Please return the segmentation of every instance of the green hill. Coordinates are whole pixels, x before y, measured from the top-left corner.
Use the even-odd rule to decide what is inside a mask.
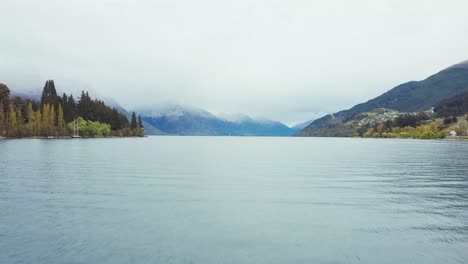
[[[296,136],[346,136],[339,133],[334,133],[336,127],[341,125],[358,114],[370,111],[377,108],[384,108],[393,109],[402,112],[414,112],[423,111],[433,107],[445,100],[468,92],[468,61],[464,61],[439,72],[421,81],[414,81],[402,84],[375,98],[364,103],[355,106],[347,110],[345,110],[317,119],[308,126],[296,134]]]

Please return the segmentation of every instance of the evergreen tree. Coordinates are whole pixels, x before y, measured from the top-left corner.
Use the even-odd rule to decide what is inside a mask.
[[[141,118],[140,114],[138,117],[138,128],[140,129],[144,128]]]
[[[132,130],[137,129],[137,124],[136,115],[134,111],[132,114],[130,127]]]
[[[3,105],[1,111],[5,113],[6,112],[8,112],[8,108],[10,103],[10,90],[5,84],[1,83],[0,84],[0,104]]]
[[[55,106],[58,102],[59,99],[56,92],[55,85],[53,80],[47,80],[45,86],[44,86],[41,98],[41,105],[47,104]]]
[[[76,105],[73,95],[68,96],[64,93],[62,98],[64,117],[64,121],[67,123],[73,121],[76,117]]]
[[[83,90],[80,99],[78,103],[78,115],[82,117],[86,120],[89,120],[96,121],[92,113],[92,105],[93,103],[90,97],[89,96],[88,92],[85,93]]]

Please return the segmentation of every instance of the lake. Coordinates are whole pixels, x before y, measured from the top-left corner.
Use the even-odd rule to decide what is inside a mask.
[[[394,139],[233,137],[149,137],[144,138],[53,140],[28,139],[0,141],[0,263],[256,263],[468,263],[468,143],[459,141],[427,141]]]

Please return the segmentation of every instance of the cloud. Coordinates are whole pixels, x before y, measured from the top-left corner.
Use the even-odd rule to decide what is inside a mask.
[[[111,1],[5,0],[1,3],[0,31],[0,79],[14,89],[40,88],[46,79],[55,79],[59,89],[70,91],[88,89],[115,99],[128,108],[168,101],[200,106],[216,112],[239,112],[276,119],[291,123],[313,118],[323,113],[333,112],[371,98],[403,82],[423,78],[450,65],[466,59],[468,23],[465,12],[468,8],[467,1],[268,1],[258,0],[218,1],[210,0],[190,1],[186,0],[146,1],[117,0]]]

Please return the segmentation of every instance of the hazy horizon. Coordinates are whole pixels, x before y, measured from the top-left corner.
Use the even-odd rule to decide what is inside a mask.
[[[113,98],[125,108],[132,109],[142,106],[172,102],[199,107],[214,113],[241,113],[256,117],[264,117],[291,125],[319,117],[326,113],[338,111],[368,100],[404,82],[423,79],[443,69],[466,59],[468,23],[465,19],[468,1],[333,1],[329,2],[291,1],[237,1],[232,3],[213,1],[134,1],[122,0],[92,1],[16,1],[2,1],[0,56],[0,80],[16,92],[42,88],[46,79],[54,79],[59,92],[74,92],[88,90],[97,96]]]

